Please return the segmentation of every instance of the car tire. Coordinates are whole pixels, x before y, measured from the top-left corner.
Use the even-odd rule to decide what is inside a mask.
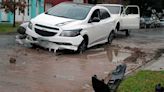
[[[24,35],[26,31],[26,29],[25,28],[20,26],[17,30],[18,33]]]
[[[111,32],[108,37],[108,44],[111,44],[113,40],[115,35],[114,31],[111,31]]]
[[[77,53],[81,54],[84,53],[87,48],[87,43],[84,39],[79,46],[77,52]]]
[[[129,30],[125,30],[125,35],[126,37],[130,36],[130,34]]]
[[[117,36],[117,34],[119,30],[119,28],[116,28],[114,32],[114,38],[118,37]]]

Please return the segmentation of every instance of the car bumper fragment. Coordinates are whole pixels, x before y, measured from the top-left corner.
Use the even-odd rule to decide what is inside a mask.
[[[68,49],[69,50],[77,51],[79,45],[74,45],[73,43],[69,43],[69,40],[66,41],[66,40],[62,42],[54,42],[46,40],[43,38],[35,38],[31,36],[27,35],[28,36],[24,39],[18,39],[17,37],[16,41],[21,44],[34,44],[38,45],[47,49],[49,49],[49,51],[50,51],[54,50],[52,51],[56,52],[56,50]],[[79,36],[77,40],[80,42],[82,42],[83,38],[82,36]]]

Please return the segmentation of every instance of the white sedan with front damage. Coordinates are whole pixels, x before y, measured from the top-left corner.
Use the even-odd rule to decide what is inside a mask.
[[[105,42],[111,43],[115,34],[114,31],[115,28],[114,19],[111,15],[108,9],[102,6],[75,3],[65,2],[66,3],[61,3],[48,10],[47,12],[43,13],[32,19],[29,23],[27,29],[26,27],[26,32],[27,36],[26,41],[32,44],[32,45],[36,45],[36,44],[48,49],[51,50],[53,49],[55,51],[61,49],[66,49],[70,50],[77,51],[80,53],[85,51],[88,48],[98,44],[107,43]]]

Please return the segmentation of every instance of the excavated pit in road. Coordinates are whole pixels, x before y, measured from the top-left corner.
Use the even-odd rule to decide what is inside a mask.
[[[10,92],[24,92],[92,92],[91,76],[95,74],[101,78],[104,78],[110,74],[112,70],[114,70],[116,66],[122,63],[126,63],[128,67],[127,68],[127,73],[137,68],[143,64],[153,56],[153,54],[145,52],[141,49],[136,48],[124,47],[117,45],[109,45],[105,44],[96,46],[87,50],[84,54],[78,54],[66,51],[59,51],[62,54],[56,55],[52,52],[48,52],[47,50],[40,48],[33,49],[25,47],[21,45],[16,44],[13,40],[13,36],[4,36],[0,39],[1,44],[0,45],[0,58],[1,56],[0,65],[0,87],[1,91]],[[17,61],[13,64],[9,63],[10,58],[13,58]]]

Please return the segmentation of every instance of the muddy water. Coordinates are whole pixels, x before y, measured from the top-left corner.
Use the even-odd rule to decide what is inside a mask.
[[[73,53],[63,53],[66,51],[61,51],[62,53],[60,54],[56,56],[53,52],[49,52],[46,50],[40,48],[36,49],[29,48],[19,45],[14,42],[14,36],[12,35],[4,35],[0,36],[0,88],[1,92],[57,92],[92,92],[91,76],[95,74],[97,74],[99,78],[105,78],[111,71],[115,69],[116,65],[120,64],[121,63],[125,63],[129,66],[127,70],[129,71],[143,64],[145,60],[145,59],[150,57],[144,55],[144,53],[139,53],[142,55],[134,54],[137,53],[141,50],[139,49],[135,50],[131,48],[126,48],[114,45],[113,46],[109,45],[102,45],[89,49],[83,54],[81,55]],[[15,64],[11,64],[10,65],[9,60],[11,57],[16,59],[16,63]],[[132,62],[130,61],[133,60]]]

